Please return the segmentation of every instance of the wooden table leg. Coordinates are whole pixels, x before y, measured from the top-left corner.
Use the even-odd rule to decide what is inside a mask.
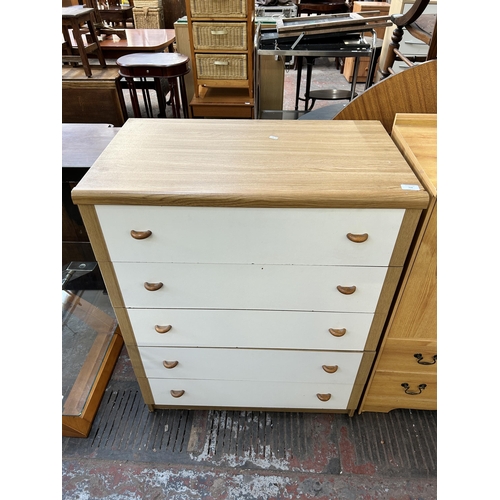
[[[137,93],[134,81],[135,80],[131,77],[126,77],[125,79],[127,83],[129,90],[132,106],[135,118],[140,118],[141,114],[138,100]]]

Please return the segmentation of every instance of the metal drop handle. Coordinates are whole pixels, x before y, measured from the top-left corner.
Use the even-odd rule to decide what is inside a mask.
[[[404,392],[409,395],[417,395],[421,394],[424,389],[425,389],[427,385],[426,384],[422,384],[418,385],[419,392],[411,391],[410,390],[410,385],[407,383],[402,383],[401,385],[405,390]]]
[[[428,361],[423,361],[423,356],[421,353],[417,353],[413,355],[417,360],[418,363],[422,365],[432,365],[436,363],[437,359],[437,355],[434,355],[432,358],[432,362]]]

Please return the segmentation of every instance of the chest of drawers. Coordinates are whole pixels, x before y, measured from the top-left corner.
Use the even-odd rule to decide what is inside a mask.
[[[254,0],[187,0],[186,7],[191,48],[191,56],[194,84],[194,96],[199,99],[201,87],[209,87],[238,88],[248,90],[248,98],[253,98],[253,66]]]
[[[360,407],[360,411],[372,411],[387,412],[396,408],[437,410],[437,136],[437,116],[433,114],[397,114],[392,131],[393,140],[409,163],[429,194],[429,205],[422,215],[422,220],[418,228],[398,295],[385,332],[381,346]]]
[[[72,193],[74,202],[78,204],[103,275],[145,400],[149,407],[228,408],[354,412],[357,407],[420,213],[429,197],[379,122],[234,121],[228,120],[179,121],[130,119]]]

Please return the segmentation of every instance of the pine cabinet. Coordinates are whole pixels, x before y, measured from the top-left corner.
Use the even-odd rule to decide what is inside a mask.
[[[149,408],[215,408],[353,412],[357,409],[421,211],[428,203],[428,195],[379,122],[195,120],[185,121],[129,119],[72,194],[80,209],[113,304],[144,399]]]
[[[361,411],[374,411],[387,412],[396,408],[437,410],[437,168],[436,115],[418,114],[397,114],[391,136],[430,195],[429,205],[423,213],[400,291],[383,337],[383,342],[361,406]]]

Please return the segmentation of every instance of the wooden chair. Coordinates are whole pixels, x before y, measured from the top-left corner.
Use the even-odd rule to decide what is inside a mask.
[[[381,66],[380,70],[381,78],[385,78],[394,73],[392,66],[396,60],[402,60],[411,68],[415,63],[411,61],[399,51],[400,44],[404,34],[405,29],[414,37],[428,45],[429,49],[426,60],[437,59],[437,16],[423,14],[430,1],[431,0],[415,0],[415,2],[408,12],[404,14],[395,14],[391,16],[391,20],[396,26],[391,39],[386,56],[381,62]]]
[[[379,120],[390,135],[396,113],[437,113],[437,60],[431,60],[412,67],[400,73],[391,76],[375,84],[362,94],[351,101],[332,119],[336,120]]]

